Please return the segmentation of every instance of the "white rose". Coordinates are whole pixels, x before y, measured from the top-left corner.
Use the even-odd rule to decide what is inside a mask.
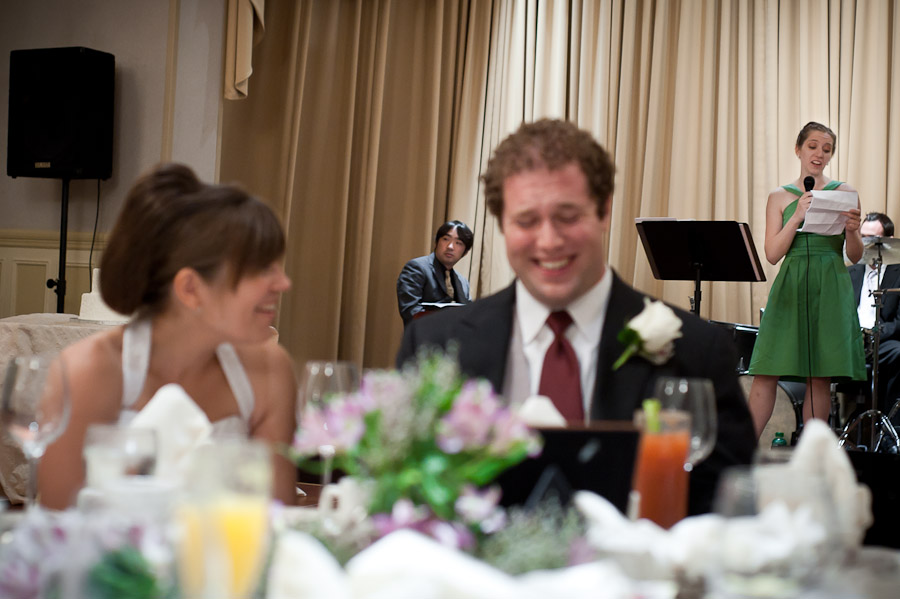
[[[655,364],[662,364],[670,358],[674,350],[674,340],[682,336],[681,329],[682,322],[670,307],[660,301],[652,301],[648,298],[644,298],[645,308],[626,325],[639,334],[643,344],[641,354]]]

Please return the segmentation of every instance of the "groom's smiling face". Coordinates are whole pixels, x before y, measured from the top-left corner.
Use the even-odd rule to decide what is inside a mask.
[[[553,170],[543,167],[514,174],[504,179],[502,224],[508,259],[517,276],[536,299],[552,310],[564,309],[596,284],[605,272],[605,248],[610,216],[608,198],[604,198],[603,218],[599,217],[597,201],[589,195],[586,176],[575,161]]]

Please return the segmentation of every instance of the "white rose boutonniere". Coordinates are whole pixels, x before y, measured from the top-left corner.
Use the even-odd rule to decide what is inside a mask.
[[[681,330],[682,322],[672,309],[661,301],[653,301],[644,297],[645,308],[629,321],[618,335],[617,339],[625,345],[626,349],[613,365],[613,370],[617,369],[636,353],[656,365],[662,364],[669,360],[674,352],[674,340],[682,336]]]

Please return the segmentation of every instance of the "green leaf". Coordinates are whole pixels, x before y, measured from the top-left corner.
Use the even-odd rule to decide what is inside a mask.
[[[125,596],[131,599],[158,599],[164,595],[158,584],[149,564],[140,552],[135,547],[127,546],[119,550],[108,552],[97,565],[92,568],[88,576],[88,596],[94,599],[118,599]]]

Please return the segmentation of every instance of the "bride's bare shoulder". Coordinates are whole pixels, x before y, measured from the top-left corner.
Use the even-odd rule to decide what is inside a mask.
[[[94,385],[103,386],[106,381],[121,379],[122,350],[122,339],[123,327],[117,327],[110,330],[100,332],[80,340],[66,347],[62,353],[71,377],[77,380],[83,378],[91,381]]]

